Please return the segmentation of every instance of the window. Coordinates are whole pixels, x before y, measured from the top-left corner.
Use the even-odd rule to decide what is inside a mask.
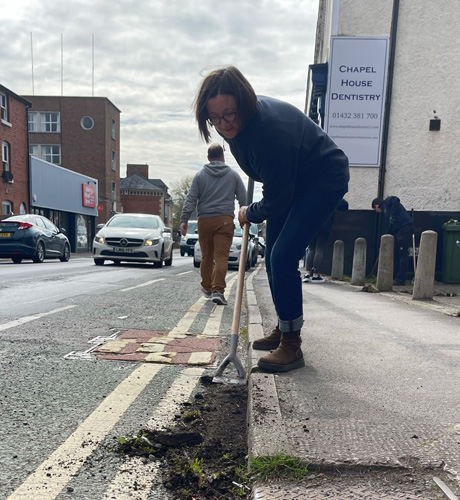
[[[46,227],[43,220],[42,221],[41,217],[37,217],[34,222],[35,222],[36,225],[41,228],[46,229]]]
[[[33,112],[29,112],[28,115],[28,128],[29,132],[36,132],[38,131],[37,122],[37,113]]]
[[[81,127],[85,130],[91,130],[94,126],[94,122],[93,118],[89,116],[86,116],[81,119]]]
[[[117,183],[113,182],[111,184],[111,198],[112,200],[116,198],[116,184]]]
[[[10,201],[2,201],[2,215],[8,215],[12,214],[12,202]]]
[[[56,112],[46,112],[41,114],[41,132],[60,132],[60,114]]]
[[[42,145],[41,148],[41,158],[44,160],[54,164],[60,165],[61,161],[61,147],[58,145]]]
[[[114,172],[116,169],[116,152],[114,151],[112,151],[111,160],[111,167]]]
[[[116,123],[115,119],[112,119],[111,122],[111,135],[112,139],[116,139]]]
[[[2,142],[2,156],[3,172],[9,172],[10,170],[10,146],[8,142]]]
[[[20,205],[20,214],[25,214],[27,213],[26,206],[26,205],[23,201]]]
[[[8,102],[6,94],[0,93],[0,100],[1,116],[1,120],[4,121],[8,122]]]
[[[61,164],[61,145],[47,145],[29,144],[29,154],[38,158],[40,158],[51,163],[59,165]]]

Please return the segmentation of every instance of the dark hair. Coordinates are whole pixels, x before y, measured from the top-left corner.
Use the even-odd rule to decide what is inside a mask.
[[[379,198],[375,198],[372,202],[372,209],[373,209],[377,206],[379,206],[379,208],[382,202],[383,201]]]
[[[222,158],[224,153],[223,149],[221,145],[216,143],[214,143],[209,146],[208,151],[208,158],[209,160]]]
[[[197,121],[200,134],[207,144],[210,140],[210,133],[207,120],[209,118],[206,105],[209,99],[216,97],[218,95],[231,95],[235,97],[238,116],[241,123],[242,127],[255,115],[257,108],[257,97],[252,87],[248,81],[236,67],[232,66],[228,66],[213,71],[204,77],[194,102],[196,122]]]

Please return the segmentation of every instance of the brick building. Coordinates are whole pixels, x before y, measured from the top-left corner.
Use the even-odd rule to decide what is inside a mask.
[[[29,209],[28,164],[28,148],[27,117],[28,109],[31,103],[0,84],[0,105],[1,109],[0,132],[1,155],[2,167],[0,184],[1,218],[13,213],[27,213]]]
[[[148,179],[148,170],[149,166],[145,164],[127,164],[127,177],[120,180],[120,196],[124,213],[148,213],[158,215],[162,218],[166,226],[172,228],[172,202],[171,197],[168,192],[168,187],[159,179]]]
[[[31,96],[23,96],[33,104],[29,110],[29,151],[32,155],[75,172],[97,179],[98,183],[98,211],[97,223],[105,223],[114,212],[121,211],[119,190],[120,184],[119,166],[120,150],[120,110],[108,99],[104,97]]]

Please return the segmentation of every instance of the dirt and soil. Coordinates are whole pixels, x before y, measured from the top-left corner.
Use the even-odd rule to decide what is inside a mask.
[[[130,455],[142,456],[149,460],[162,460],[163,485],[170,492],[172,497],[178,500],[207,499],[217,500],[244,499],[249,498],[250,489],[248,485],[247,468],[247,425],[246,421],[247,399],[247,386],[216,384],[204,379],[204,390],[196,394],[192,401],[184,405],[182,413],[176,416],[174,424],[167,430],[154,432],[146,430],[139,431],[137,437],[120,443],[117,451]]]

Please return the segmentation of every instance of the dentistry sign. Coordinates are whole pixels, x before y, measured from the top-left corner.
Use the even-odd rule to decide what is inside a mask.
[[[380,160],[387,74],[389,41],[389,37],[332,37],[326,100],[325,121],[324,128],[337,145],[346,153],[352,166],[380,166]]]

